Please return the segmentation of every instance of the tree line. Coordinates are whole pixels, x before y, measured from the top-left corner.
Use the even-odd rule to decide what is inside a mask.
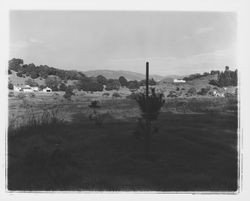
[[[121,87],[126,87],[132,90],[136,90],[141,86],[145,86],[145,80],[137,81],[138,80],[128,81],[124,76],[120,76],[119,79],[108,79],[102,75],[98,75],[97,77],[88,77],[83,73],[78,71],[68,70],[63,70],[52,67],[46,65],[42,65],[36,66],[33,63],[29,64],[24,64],[23,60],[14,58],[9,61],[8,73],[11,74],[11,70],[16,72],[17,77],[30,77],[26,80],[26,84],[32,86],[38,86],[41,88],[50,87],[54,91],[66,91],[68,87],[79,90],[88,91],[103,91],[105,85],[105,90],[117,90]],[[37,82],[34,81],[35,78],[45,79],[45,84],[39,86]],[[155,79],[151,79],[149,83],[151,85],[156,85]],[[68,81],[71,80],[72,84],[68,85]]]

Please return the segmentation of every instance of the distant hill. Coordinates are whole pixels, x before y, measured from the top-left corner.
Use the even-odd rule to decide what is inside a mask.
[[[87,71],[83,72],[86,76],[93,77],[95,77],[99,75],[102,75],[108,79],[117,79],[121,76],[123,76],[128,80],[141,80],[145,79],[145,75],[144,74],[128,71],[118,70],[120,71],[108,70],[93,70],[91,71]],[[151,75],[150,78],[152,78],[157,81],[161,80],[163,77],[164,76],[155,75]]]
[[[176,75],[168,75],[170,76],[163,77],[160,81],[160,83],[166,83],[173,82],[174,79],[182,79],[183,77],[184,76]]]

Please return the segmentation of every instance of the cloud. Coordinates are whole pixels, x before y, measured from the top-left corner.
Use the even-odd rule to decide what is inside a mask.
[[[201,34],[209,32],[214,30],[214,28],[212,27],[200,27],[202,28],[198,28],[195,32],[195,34]]]

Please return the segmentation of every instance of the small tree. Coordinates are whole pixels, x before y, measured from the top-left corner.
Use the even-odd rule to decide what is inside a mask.
[[[160,93],[158,95],[155,91],[155,89],[151,89],[151,93],[148,98],[148,102],[146,106],[146,95],[145,93],[141,93],[136,96],[136,100],[139,105],[140,109],[142,113],[142,117],[151,121],[157,120],[161,107],[165,104],[164,95]]]
[[[139,129],[141,132],[139,135],[143,136],[145,144],[145,157],[149,159],[150,150],[151,144],[151,138],[152,134],[159,128],[153,128],[152,125],[152,121],[153,121],[157,120],[161,107],[163,106],[165,102],[163,94],[156,94],[154,89],[152,89],[152,91],[151,95],[149,95],[147,101],[146,99],[146,95],[145,93],[141,93],[135,98],[138,104],[142,113],[142,117],[141,121],[140,118],[138,124]],[[134,133],[137,135],[138,137],[138,133]]]
[[[64,97],[65,98],[69,100],[71,100],[71,96],[74,95],[73,90],[74,89],[70,86],[68,86],[65,92]]]
[[[121,86],[127,86],[128,81],[127,80],[124,76],[120,76],[119,79],[119,83],[120,81]]]
[[[29,79],[25,81],[25,84],[31,86],[31,87],[35,87],[38,86],[38,83],[33,80],[29,78]]]
[[[8,89],[13,90],[14,87],[12,83],[10,81],[8,84]]]

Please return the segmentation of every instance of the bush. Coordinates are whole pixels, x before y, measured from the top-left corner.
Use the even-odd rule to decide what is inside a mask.
[[[137,97],[136,96],[136,100],[139,105],[140,109],[142,112],[142,117],[146,119],[152,120],[156,120],[158,118],[159,112],[161,108],[164,104],[165,103],[164,96],[163,94],[156,94],[154,89],[152,89],[152,93],[148,96],[148,106],[146,103],[146,94],[144,93],[139,93]]]
[[[113,97],[118,98],[119,97],[120,99],[121,95],[117,92],[114,92],[112,96]]]
[[[187,93],[188,96],[193,96],[197,94],[196,88],[193,87],[189,89]]]
[[[10,97],[14,97],[14,92],[9,92],[8,96]]]
[[[20,99],[23,99],[27,96],[23,93],[20,93],[16,96]]]
[[[201,95],[207,95],[207,94],[210,89],[210,87],[205,87],[207,88],[203,88],[196,94]]]
[[[74,95],[73,90],[73,88],[69,86],[68,88],[67,86],[67,88],[64,95],[63,96],[64,98],[70,100],[72,95]]]
[[[170,91],[168,95],[166,96],[172,98],[178,97],[177,93],[175,92],[177,91]]]
[[[107,92],[106,92],[101,95],[103,96],[107,96],[111,95]]]
[[[14,87],[12,83],[10,81],[8,84],[8,89],[13,90]]]
[[[95,100],[90,102],[92,103],[88,106],[91,108],[100,108],[99,101]]]
[[[31,98],[35,98],[35,93],[29,93],[29,97]]]
[[[134,99],[135,100],[138,95],[139,94],[132,92],[134,93],[129,94],[131,95],[126,96],[127,99]]]

